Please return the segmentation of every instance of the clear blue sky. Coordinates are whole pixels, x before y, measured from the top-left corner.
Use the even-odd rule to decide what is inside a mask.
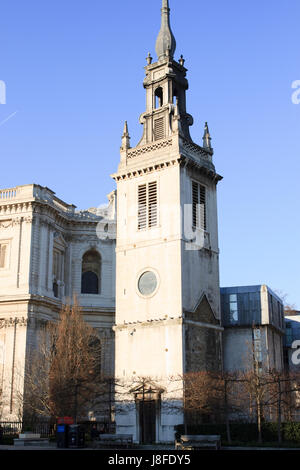
[[[201,143],[204,121],[208,121],[213,140],[216,168],[225,178],[219,185],[218,195],[221,286],[258,284],[263,283],[288,295],[287,301],[300,309],[299,273],[300,267],[299,231],[300,169],[300,106],[292,103],[292,82],[300,79],[299,0],[253,0],[248,2],[239,0],[170,0],[172,28],[177,41],[176,59],[181,53],[185,56],[190,88],[187,99],[188,111],[195,117],[192,135],[195,142]],[[155,59],[155,41],[159,29],[161,0],[141,1],[63,0],[2,0],[1,5],[0,28],[1,58],[0,77],[7,85],[7,103],[0,106],[0,147],[1,161],[0,188],[30,183],[36,183],[50,187],[62,199],[83,209],[103,203],[115,184],[109,175],[116,170],[119,160],[120,139],[125,118],[128,122],[133,146],[139,140],[142,130],[137,118],[145,110],[145,95],[142,85],[146,55],[150,51]],[[16,112],[11,119],[3,123],[6,118]]]

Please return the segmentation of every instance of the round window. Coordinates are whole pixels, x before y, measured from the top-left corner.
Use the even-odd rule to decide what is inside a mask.
[[[157,287],[157,278],[154,272],[152,271],[146,271],[139,277],[138,284],[138,289],[141,294],[145,296],[151,295],[156,289]]]

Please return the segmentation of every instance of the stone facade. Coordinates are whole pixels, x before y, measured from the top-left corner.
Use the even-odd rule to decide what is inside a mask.
[[[2,254],[0,270],[0,385],[4,392],[2,418],[9,420],[17,419],[22,413],[17,398],[18,392],[22,393],[24,371],[29,349],[35,343],[40,321],[52,320],[57,317],[63,303],[70,303],[75,293],[82,308],[85,320],[98,330],[103,345],[102,368],[108,373],[113,373],[113,361],[114,354],[112,326],[114,322],[115,302],[115,259],[114,255],[116,226],[115,217],[115,192],[109,195],[110,202],[106,209],[76,212],[75,206],[66,204],[55,196],[54,192],[38,185],[26,185],[0,191],[0,249]],[[82,293],[82,262],[84,254],[91,251],[99,254],[99,290],[98,294]]]

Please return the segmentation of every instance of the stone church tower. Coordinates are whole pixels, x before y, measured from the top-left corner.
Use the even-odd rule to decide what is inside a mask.
[[[161,27],[156,43],[157,62],[152,63],[152,55],[148,54],[144,86],[146,93],[146,110],[140,117],[144,135],[136,147],[131,148],[127,122],[122,136],[121,157],[117,173],[112,175],[117,184],[116,302],[115,339],[115,373],[120,386],[117,391],[116,416],[117,432],[133,434],[136,442],[170,441],[174,439],[174,425],[184,422],[182,375],[191,371],[221,369],[221,343],[217,211],[216,185],[221,178],[216,172],[212,159],[213,153],[207,122],[205,126],[202,147],[193,142],[189,130],[194,118],[186,111],[186,93],[188,86],[183,56],[176,62],[174,55],[176,44],[170,26],[170,13],[168,0],[162,0]]]

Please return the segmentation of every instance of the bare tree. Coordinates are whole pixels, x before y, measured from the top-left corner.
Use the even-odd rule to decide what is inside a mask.
[[[262,424],[264,416],[264,411],[268,396],[268,373],[262,368],[261,364],[256,355],[253,349],[253,367],[240,372],[239,377],[239,382],[241,385],[241,396],[243,397],[245,404],[248,403],[249,411],[249,417],[254,412],[256,420],[258,433],[258,442],[262,444]]]
[[[220,377],[216,374],[205,371],[201,371],[199,372],[189,372],[184,375],[184,409],[186,417],[186,421],[190,423],[202,416],[212,415],[216,411],[220,397],[220,390],[221,388],[219,383]]]
[[[57,322],[48,322],[45,327],[41,330],[37,347],[32,352],[25,372],[23,401],[25,414],[50,417],[65,416],[73,416],[75,423],[79,417],[86,417],[89,411],[103,412],[107,410],[111,396],[111,377],[105,376],[101,370],[101,344],[96,331],[84,321],[81,311],[75,299],[73,307],[68,305],[63,307]]]
[[[291,304],[287,301],[288,295],[288,294],[278,289],[274,289],[274,292],[280,297],[283,302],[284,306],[284,315],[286,316],[296,314],[300,311],[297,311],[295,304]]]
[[[0,391],[0,420],[1,420],[3,412],[4,403],[3,390],[1,386]]]
[[[219,404],[220,412],[224,419],[226,427],[227,440],[230,444],[232,442],[231,435],[230,425],[230,421],[239,416],[243,412],[244,408],[244,401],[241,392],[240,376],[239,372],[235,371],[228,371],[226,372],[222,372],[219,383],[220,390],[219,393]]]
[[[244,402],[241,398],[240,389],[240,378],[238,372],[200,371],[187,373],[183,376],[184,390],[184,405],[183,403],[185,418],[185,432],[187,433],[188,426],[193,423],[197,424],[202,421],[204,417],[208,417],[215,422],[225,422],[226,428],[227,439],[229,443],[231,442],[230,421],[234,415],[236,416],[243,410]]]
[[[287,411],[291,403],[290,399],[291,397],[291,380],[289,375],[284,371],[273,369],[268,371],[265,375],[267,383],[268,393],[267,392],[266,406],[269,407],[272,417],[277,419],[277,430],[278,442],[281,443],[282,439],[281,425],[284,417],[287,413]]]
[[[299,312],[294,304],[288,304],[284,305],[284,314],[285,316],[289,316],[299,314]]]

